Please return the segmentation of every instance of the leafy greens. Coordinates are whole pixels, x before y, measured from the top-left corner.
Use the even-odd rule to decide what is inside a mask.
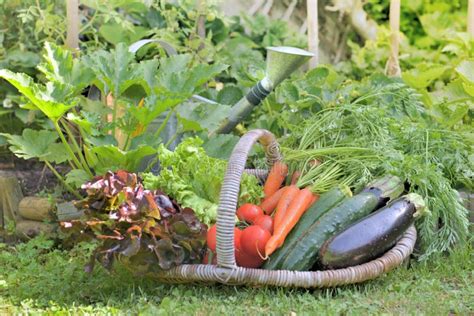
[[[160,174],[156,175],[149,173],[144,174],[144,184],[147,189],[160,189],[175,199],[185,207],[192,207],[200,220],[208,225],[216,220],[220,190],[227,165],[226,161],[210,157],[206,153],[202,146],[202,139],[195,137],[193,138],[188,138],[178,145],[174,151],[170,151],[161,144],[158,149],[158,157],[161,168]],[[239,202],[258,203],[263,195],[262,187],[259,184],[257,178],[251,175],[244,174],[242,178]]]

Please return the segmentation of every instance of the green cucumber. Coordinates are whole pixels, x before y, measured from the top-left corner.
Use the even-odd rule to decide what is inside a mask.
[[[345,185],[341,185],[321,195],[320,199],[306,211],[292,230],[285,240],[283,246],[276,250],[265,263],[263,267],[264,269],[273,270],[278,269],[278,266],[282,263],[290,249],[292,249],[296,243],[298,243],[300,238],[308,228],[324,214],[343,200],[348,197],[352,196],[350,189]]]
[[[314,265],[317,259],[319,250],[325,241],[343,229],[367,215],[394,198],[398,197],[403,191],[403,184],[398,177],[391,176],[387,176],[371,184],[360,193],[344,201],[327,212],[308,228],[297,244],[288,252],[285,259],[278,269],[300,271],[307,271]]]

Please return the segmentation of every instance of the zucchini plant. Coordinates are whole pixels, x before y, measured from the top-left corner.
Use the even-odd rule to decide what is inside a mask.
[[[26,159],[37,158],[45,163],[70,192],[78,196],[77,187],[94,176],[108,171],[121,169],[136,172],[143,158],[156,153],[156,146],[160,141],[160,135],[172,112],[177,112],[184,130],[196,130],[204,128],[192,115],[193,111],[200,111],[200,115],[216,117],[210,111],[216,111],[217,115],[225,116],[229,107],[217,105],[210,107],[196,105],[192,107],[178,106],[202,88],[204,84],[227,67],[222,65],[193,64],[190,55],[179,55],[161,59],[136,62],[133,55],[123,43],[110,51],[100,50],[75,59],[69,51],[50,43],[46,43],[43,62],[37,67],[44,77],[44,82],[36,82],[26,74],[12,72],[5,69],[0,70],[0,76],[12,84],[23,96],[26,100],[24,107],[32,111],[41,111],[49,120],[42,130],[24,129],[22,135],[1,134],[7,139],[12,151],[19,157]],[[159,127],[151,134],[146,132],[150,125],[156,118],[164,113],[168,113]],[[71,171],[63,177],[54,168],[54,164],[67,163],[71,166]],[[84,97],[85,92],[90,91],[96,87],[100,90],[101,98],[94,100]]]

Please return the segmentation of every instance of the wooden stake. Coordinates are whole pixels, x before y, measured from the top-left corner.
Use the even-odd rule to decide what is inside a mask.
[[[312,69],[316,67],[319,61],[319,43],[318,24],[319,26],[318,19],[318,0],[307,0],[307,25],[308,33],[307,31],[308,39],[308,47],[309,51],[313,53],[314,57],[310,59],[309,64],[309,68]]]
[[[204,42],[206,37],[206,33],[205,24],[207,17],[207,1],[205,0],[197,0],[197,4],[196,6],[198,17],[197,16],[196,27],[196,32],[202,41],[198,48],[198,50],[202,50],[204,47]]]
[[[400,39],[399,35],[400,15],[400,0],[391,0],[390,5],[390,21],[391,37],[390,52],[390,56],[387,62],[385,71],[386,75],[394,77],[401,77],[401,71],[398,58],[399,54],[399,43]]]
[[[67,0],[67,33],[66,46],[70,49],[76,54],[79,50],[79,13],[78,7],[79,5],[78,0]]]
[[[474,36],[474,0],[469,0],[468,3],[468,16],[467,27],[467,31],[473,38]]]
[[[23,194],[17,177],[6,172],[0,171],[0,230],[5,229],[10,222],[16,222],[19,218],[18,211],[19,203],[23,198]]]

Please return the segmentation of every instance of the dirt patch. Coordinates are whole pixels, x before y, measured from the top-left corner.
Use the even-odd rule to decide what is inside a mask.
[[[25,160],[14,157],[7,159],[3,158],[0,162],[0,170],[5,171],[17,177],[20,183],[24,196],[32,196],[42,192],[52,192],[59,183],[59,181],[53,173],[41,162],[37,160]],[[62,175],[66,174],[69,170],[69,168],[64,166],[55,166],[58,173]]]

